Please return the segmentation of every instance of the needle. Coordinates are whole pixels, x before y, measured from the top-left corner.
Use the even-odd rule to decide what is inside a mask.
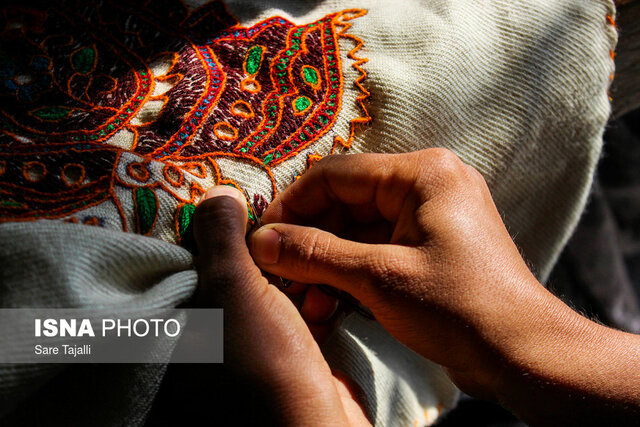
[[[324,293],[335,298],[358,314],[368,319],[374,320],[376,318],[364,307],[347,294],[339,290],[327,285],[318,285],[319,290]],[[243,187],[242,191],[248,203],[251,215],[254,219],[254,223],[251,229],[256,229],[262,226],[261,218],[258,214],[252,199]],[[291,285],[292,281],[278,276],[276,276],[279,281],[282,288],[287,288]]]
[[[258,215],[256,207],[253,202],[249,195],[243,187],[242,191],[246,198],[248,203],[251,215],[254,219],[254,223],[251,229],[256,229],[261,227],[262,225],[261,219],[260,215]],[[279,281],[281,288],[287,288],[291,285],[292,281],[287,279],[283,279],[282,277],[276,276]]]

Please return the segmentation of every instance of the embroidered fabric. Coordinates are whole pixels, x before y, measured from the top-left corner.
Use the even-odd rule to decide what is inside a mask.
[[[190,11],[180,0],[133,4],[105,0],[100,2],[64,1],[6,8],[2,15],[4,31],[0,63],[2,107],[0,113],[0,156],[2,160],[0,221],[20,221],[40,219],[61,219],[153,236],[176,242],[188,226],[197,198],[214,183],[241,186],[222,170],[217,160],[223,158],[244,164],[262,175],[263,191],[251,191],[250,197],[262,207],[278,192],[273,168],[324,138],[332,142],[331,151],[350,146],[357,125],[371,121],[363,102],[369,94],[361,84],[367,73],[359,66],[367,60],[356,56],[363,42],[349,32],[350,21],[366,14],[364,9],[343,10],[299,26],[279,16],[270,17],[248,27],[241,26],[221,1],[213,1]],[[344,136],[332,130],[336,119],[343,114],[343,67],[352,66],[360,75],[352,82],[362,91],[356,100],[360,114],[348,118],[352,126]],[[353,41],[352,50],[341,52],[340,39]]]

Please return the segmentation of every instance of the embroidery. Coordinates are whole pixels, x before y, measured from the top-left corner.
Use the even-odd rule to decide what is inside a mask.
[[[43,179],[47,172],[45,164],[39,161],[31,161],[24,164],[23,169],[23,175],[26,180],[30,182],[35,183]]]
[[[281,164],[329,135],[333,144],[322,155],[351,145],[357,127],[371,120],[363,102],[369,95],[361,83],[367,74],[361,67],[367,60],[356,56],[364,42],[348,32],[352,21],[367,12],[352,8],[300,26],[280,17],[269,18],[250,27],[240,26],[221,1],[213,1],[192,12],[179,0],[149,1],[139,6],[113,0],[94,1],[64,0],[51,2],[50,8],[5,7],[0,13],[0,222],[61,218],[167,238],[167,226],[178,240],[190,223],[197,199],[209,185],[227,183],[242,189],[243,173],[229,180],[229,171],[217,163],[233,161],[262,175],[271,193],[251,193],[259,216],[276,193],[275,169]],[[344,66],[352,66],[358,73],[357,80],[347,83],[357,88],[355,114],[343,109]],[[347,115],[348,133],[341,137],[333,128],[339,115]],[[172,204],[173,218],[160,218],[166,204]],[[349,53],[341,52],[340,41],[353,45]]]
[[[226,122],[219,122],[214,125],[213,130],[216,137],[221,140],[226,141],[232,141],[238,138],[238,129]]]
[[[609,25],[615,30],[617,31],[617,25],[613,16],[609,14],[606,15],[606,20],[608,24]],[[613,62],[615,60],[616,54],[615,52],[612,48],[609,52],[610,58]],[[612,103],[613,99],[611,96],[610,91],[608,88],[607,93],[610,103],[611,101]],[[615,74],[612,72],[609,77],[610,82],[614,80]]]
[[[177,210],[176,223],[176,231],[181,238],[191,222],[196,206],[193,204],[189,203],[181,205]]]
[[[298,96],[292,103],[292,105],[294,110],[294,114],[296,115],[300,115],[305,113],[312,106],[312,102],[311,99],[306,96]]]
[[[301,72],[303,80],[308,84],[315,90],[318,90],[321,86],[321,80],[319,71],[315,67],[308,65],[304,65]]]
[[[239,116],[243,118],[247,119],[254,118],[255,114],[252,107],[248,102],[241,100],[237,100],[232,104],[231,109],[232,114]]]
[[[156,194],[152,189],[145,187],[139,187],[133,191],[137,225],[137,231],[141,234],[147,234],[152,228],[156,221],[158,213],[158,202]]]
[[[83,184],[84,179],[86,173],[84,167],[80,164],[66,164],[62,169],[62,179],[67,186],[70,187]]]

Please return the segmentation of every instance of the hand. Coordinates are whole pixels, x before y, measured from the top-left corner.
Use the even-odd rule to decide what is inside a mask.
[[[319,284],[326,283],[350,293],[371,309],[379,322],[395,337],[422,355],[448,367],[455,373],[483,373],[492,364],[477,355],[478,328],[490,328],[493,334],[509,316],[509,295],[517,294],[513,277],[532,283],[535,291],[537,282],[523,261],[504,227],[481,174],[461,162],[453,153],[442,150],[428,150],[413,154],[335,156],[322,160],[277,199],[263,215],[263,223],[273,223],[256,232],[252,240],[253,255],[260,266],[267,271],[304,283]],[[282,223],[290,223],[317,226],[329,231]],[[352,240],[337,238],[335,234]]]
[[[265,225],[253,235],[251,242],[252,255],[262,269],[302,283],[330,285],[349,293],[369,307],[381,325],[399,340],[423,356],[446,367],[453,380],[464,390],[475,395],[497,398],[529,421],[539,421],[550,413],[557,415],[568,408],[589,406],[592,397],[603,396],[601,383],[585,381],[577,372],[589,372],[595,361],[608,358],[596,351],[608,341],[599,337],[594,324],[578,315],[547,291],[530,272],[505,228],[482,176],[447,150],[432,149],[415,153],[392,155],[368,154],[330,157],[322,160],[279,196],[262,216]],[[622,366],[632,367],[635,359],[619,354],[624,359]],[[618,395],[621,388],[613,386],[606,389]],[[557,385],[548,392],[545,382]],[[548,412],[539,410],[543,402]],[[571,400],[571,392],[580,397]]]
[[[334,378],[309,330],[291,301],[275,287],[269,284],[253,261],[245,242],[247,219],[246,202],[242,193],[228,186],[218,186],[208,191],[196,210],[194,217],[194,235],[197,246],[196,264],[199,275],[199,284],[194,301],[198,306],[220,307],[224,309],[225,366],[252,389],[264,389],[262,398],[268,400],[278,418],[278,424],[300,425],[308,423],[334,425],[367,425],[368,421],[343,382]],[[255,403],[246,402],[254,408]]]

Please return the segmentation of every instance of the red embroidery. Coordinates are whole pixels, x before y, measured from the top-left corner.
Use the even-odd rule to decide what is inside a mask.
[[[355,46],[347,55],[360,75],[355,83],[362,93],[357,99],[362,115],[351,119],[349,135],[344,139],[336,137],[334,146],[350,147],[357,126],[371,121],[363,103],[369,94],[361,84],[366,75],[361,66],[366,60],[355,55],[364,43],[346,32],[351,26],[350,20],[365,15],[365,10],[348,10],[332,14],[314,22],[299,26],[277,16],[247,28],[239,26],[220,1],[214,1],[190,13],[179,0],[151,1],[142,6],[111,0],[96,1],[64,0],[52,3],[48,9],[8,8],[1,10],[0,83],[0,221],[67,217],[111,199],[126,231],[129,206],[133,206],[137,231],[149,235],[158,222],[159,188],[171,194],[176,201],[175,226],[177,235],[185,229],[194,203],[204,191],[201,180],[213,176],[216,183],[238,184],[223,179],[215,158],[230,158],[253,164],[267,173],[275,197],[276,185],[271,169],[322,138],[332,127],[341,111],[344,86],[339,38],[353,39]],[[132,190],[133,200],[122,200],[115,186]],[[99,224],[102,220],[94,215],[83,223]],[[161,63],[163,71],[154,76],[154,63]],[[262,195],[253,201],[266,208]]]

